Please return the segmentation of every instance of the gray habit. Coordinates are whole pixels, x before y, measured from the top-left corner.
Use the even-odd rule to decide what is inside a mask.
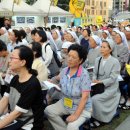
[[[102,122],[106,122],[106,123],[110,122],[116,112],[117,107],[118,107],[120,96],[119,85],[117,79],[118,76],[120,72],[120,65],[119,61],[115,58],[111,56],[112,57],[109,57],[103,67],[103,63],[103,59],[101,60],[99,72],[99,76],[98,80],[101,80],[105,86],[105,90],[104,93],[100,94],[98,94],[92,97],[92,102],[93,110],[92,117],[93,117],[98,120]],[[97,58],[95,62],[95,67],[94,72],[93,79],[97,79],[97,75],[98,63],[100,58]]]

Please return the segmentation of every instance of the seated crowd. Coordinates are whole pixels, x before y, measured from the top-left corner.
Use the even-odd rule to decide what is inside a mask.
[[[125,26],[114,26],[110,24],[105,24],[104,26],[99,28],[95,25],[85,26],[83,29],[81,26],[77,27],[73,27],[62,30],[60,26],[51,25],[51,28],[39,27],[32,29],[28,27],[24,29],[22,28],[18,30],[5,27],[0,28],[0,130],[44,130],[44,121],[46,117],[55,130],[77,130],[89,119],[91,127],[98,127],[103,124],[109,123],[113,118],[117,112],[118,107],[125,110],[130,108],[130,55],[129,57],[130,49],[130,25]],[[59,86],[60,90],[53,88],[49,89],[43,85],[44,80],[50,82]],[[103,88],[99,88],[102,92],[95,90],[96,87],[102,87]],[[66,119],[62,119],[64,115],[68,115]]]

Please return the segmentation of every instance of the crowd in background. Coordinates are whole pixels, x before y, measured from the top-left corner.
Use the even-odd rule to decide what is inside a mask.
[[[44,116],[43,111],[55,130],[78,130],[81,125],[87,120],[91,118],[91,127],[98,127],[104,123],[109,123],[113,118],[119,108],[126,110],[130,108],[130,78],[125,67],[130,64],[130,59],[129,55],[130,51],[130,24],[124,26],[119,23],[115,26],[111,23],[105,23],[101,26],[93,25],[83,26],[74,26],[66,28],[62,28],[59,26],[53,25],[50,27],[37,27],[31,28],[29,27],[17,29],[12,29],[8,19],[5,20],[4,26],[0,28],[0,80],[1,78],[0,87],[0,96],[1,100],[0,103],[7,104],[2,107],[0,105],[0,114],[6,113],[10,111],[10,114],[0,122],[0,128],[3,128],[14,120],[17,119],[24,120],[33,115],[34,117],[20,129],[33,129],[42,130],[43,124],[41,123],[44,119],[41,117],[36,117],[37,113]],[[92,83],[105,85],[105,89],[103,93],[90,96]],[[42,82],[47,80],[60,86],[61,91],[54,88],[48,90],[44,85],[43,87]],[[67,124],[63,121],[62,115],[68,115],[66,120]],[[11,78],[11,82],[4,81],[7,77]],[[37,71],[36,73],[32,72],[33,69]],[[42,100],[46,101],[46,104],[42,102]],[[40,106],[43,106],[41,111]],[[10,107],[7,106],[9,102]],[[14,60],[20,60],[19,62]],[[19,87],[25,87],[25,89]],[[14,99],[18,97],[18,100]],[[42,87],[41,90],[38,88]]]

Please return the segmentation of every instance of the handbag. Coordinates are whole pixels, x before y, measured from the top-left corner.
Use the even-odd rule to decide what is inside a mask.
[[[103,83],[100,83],[96,84],[92,86],[91,87],[91,92],[90,93],[91,97],[97,94],[100,94],[104,92],[105,87]],[[102,57],[99,59],[98,67],[97,76],[97,80],[99,76],[99,70],[100,64]]]

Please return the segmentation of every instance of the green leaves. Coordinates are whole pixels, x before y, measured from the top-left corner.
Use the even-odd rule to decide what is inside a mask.
[[[58,5],[57,6],[67,11],[69,11],[69,1],[71,0],[58,0]]]
[[[69,11],[69,1],[71,0],[58,0],[58,2],[57,6],[67,11]],[[37,0],[26,0],[26,3],[30,5],[34,4]]]

